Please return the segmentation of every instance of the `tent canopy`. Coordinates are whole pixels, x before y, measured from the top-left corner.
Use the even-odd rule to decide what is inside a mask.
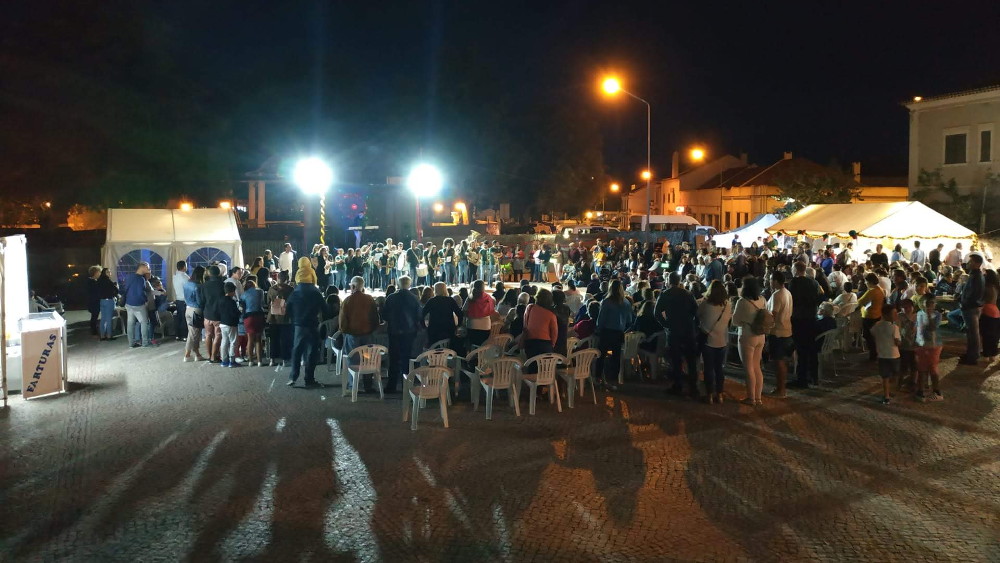
[[[160,276],[169,288],[173,266],[177,261],[187,260],[190,271],[194,265],[203,265],[212,260],[226,262],[228,266],[243,265],[242,244],[234,211],[220,208],[181,210],[161,209],[108,209],[106,244],[102,252],[104,264],[112,270],[113,276],[119,279],[134,268],[136,262],[142,260],[150,262],[154,275]]]
[[[887,203],[821,204],[810,205],[769,227],[766,231],[773,234],[782,233],[793,234],[804,231],[807,236],[818,238],[828,234],[841,238],[848,238],[853,230],[860,237],[875,239],[969,239],[975,236],[974,232],[919,202],[892,202]]]
[[[743,245],[748,246],[759,237],[763,237],[767,235],[766,229],[778,222],[778,218],[773,214],[761,214],[748,223],[737,229],[718,234],[713,237],[717,246],[724,247],[732,246],[732,242],[736,235],[740,236],[740,241]]]

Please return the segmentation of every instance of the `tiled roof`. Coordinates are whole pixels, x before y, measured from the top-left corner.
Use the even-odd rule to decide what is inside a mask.
[[[921,102],[926,102],[958,97],[994,91],[1000,91],[1000,83],[992,85],[971,89],[931,96],[922,97]],[[906,100],[905,104],[913,103],[913,100]]]
[[[807,159],[801,158],[793,158],[789,159],[782,159],[771,165],[763,168],[756,165],[752,165],[728,169],[719,175],[712,178],[694,189],[696,190],[748,186],[775,185],[775,178],[790,173],[797,173],[814,171],[819,172],[824,171],[825,167]]]

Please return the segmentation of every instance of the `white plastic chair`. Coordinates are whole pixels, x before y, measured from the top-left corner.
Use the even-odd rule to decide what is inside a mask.
[[[326,334],[328,337],[339,331],[334,330],[335,324],[339,322],[335,319],[330,319],[320,323],[319,327],[320,333]],[[328,365],[331,360],[331,356],[328,354],[326,354],[326,358],[322,358]],[[324,352],[328,352],[328,347],[324,347]]]
[[[404,376],[404,388],[403,419],[405,423],[409,417],[411,424],[411,430],[417,430],[419,412],[421,405],[429,399],[435,399],[439,400],[441,415],[445,429],[449,427],[447,408],[447,392],[448,370],[442,367],[430,366],[422,366],[412,370]]]
[[[638,350],[639,344],[645,337],[643,333],[631,331],[625,334],[625,339],[621,349],[620,358],[621,363],[619,371],[618,380],[619,385],[624,384],[624,373],[627,365],[631,371],[635,371],[635,361],[638,360]]]
[[[559,372],[560,377],[566,382],[567,388],[568,408],[575,408],[574,394],[577,383],[587,379],[590,384],[594,401],[597,405],[596,390],[592,375],[592,367],[594,363],[600,356],[600,351],[593,348],[581,350],[571,353],[568,359],[571,365],[566,369]],[[584,396],[585,383],[580,383],[579,389],[580,397]]]
[[[597,349],[597,337],[593,335],[582,339],[578,339],[576,343],[572,347],[568,346],[568,351],[571,353],[579,350],[591,348]]]
[[[512,335],[508,333],[503,333],[495,336],[491,336],[487,341],[486,344],[496,345],[504,352],[510,345],[513,339]]]
[[[828,360],[833,366],[833,372],[835,377],[837,376],[836,363],[836,354],[839,350],[841,343],[841,330],[836,328],[823,332],[815,338],[818,343],[822,339],[822,345],[818,355],[818,377],[823,381],[823,368],[824,360]]]
[[[580,341],[580,339],[574,336],[567,336],[567,352],[571,354],[575,350],[577,345]]]
[[[343,334],[339,331],[334,334],[327,336],[325,346],[329,352],[329,358],[333,358],[333,362],[328,358],[327,367],[328,372],[335,371],[337,376],[342,376],[342,366],[344,358],[344,353],[343,349],[335,347],[336,339]]]
[[[650,366],[650,376],[655,379],[659,377],[660,359],[666,357],[666,333],[663,331],[659,331],[643,339],[641,343],[656,342],[656,349],[652,351],[639,347],[638,352],[640,360]]]
[[[550,403],[554,401],[557,405],[558,412],[562,412],[556,376],[556,371],[559,364],[564,365],[568,363],[565,357],[559,354],[547,353],[534,356],[524,362],[523,367],[526,368],[533,364],[537,366],[537,373],[529,374],[521,373],[519,380],[530,387],[529,414],[534,416],[536,403],[537,389],[542,386],[548,386],[550,390],[549,395]]]
[[[511,358],[500,358],[493,362],[491,373],[487,374],[483,373],[478,382],[486,392],[486,420],[492,420],[494,397],[496,390],[508,390],[509,400],[515,411],[516,416],[520,416],[518,391],[516,382],[520,373],[521,365],[518,360]],[[474,409],[478,409],[478,394]]]
[[[450,345],[450,339],[443,339],[429,345],[427,349],[429,350],[448,349]]]
[[[504,324],[501,320],[497,322],[492,322],[490,332],[489,338],[492,339],[496,337],[502,333],[503,328]]]
[[[389,343],[388,324],[383,322],[372,334],[372,344],[380,345],[388,347]]]
[[[457,357],[456,352],[447,348],[442,349],[434,349],[428,350],[420,354],[415,358],[410,360],[410,369],[411,371],[424,364],[428,366],[445,368],[447,371],[446,377],[451,378],[454,374],[453,369],[449,363]],[[450,390],[447,397],[449,406],[452,402]]]
[[[380,398],[384,399],[383,385],[381,380],[382,358],[389,352],[386,347],[373,344],[368,344],[353,349],[346,357],[346,367],[342,372],[342,397],[347,395],[348,391],[347,387],[348,379],[352,381],[351,402],[357,402],[358,392],[359,387],[362,383],[364,375],[372,375],[379,391]],[[352,360],[356,355],[358,359],[358,365],[352,365]]]
[[[474,411],[478,406],[480,384],[479,383],[481,375],[489,375],[492,365],[502,354],[500,348],[494,345],[486,344],[472,351],[465,358],[458,358],[459,361],[464,363],[469,369],[462,369],[462,373],[468,377],[470,381],[470,392],[472,401],[474,405]],[[471,365],[474,360],[477,366],[473,369]]]

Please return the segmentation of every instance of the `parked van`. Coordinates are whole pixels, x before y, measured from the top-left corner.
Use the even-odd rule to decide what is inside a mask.
[[[564,227],[562,233],[564,238],[571,238],[582,235],[616,233],[621,233],[620,229],[614,227],[599,225],[575,225]]]

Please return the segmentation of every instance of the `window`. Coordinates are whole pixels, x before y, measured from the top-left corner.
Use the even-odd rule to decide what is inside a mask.
[[[738,228],[742,225],[741,221],[742,217],[742,213],[737,212],[736,215],[736,227]]]
[[[980,131],[979,160],[981,162],[990,162],[992,153],[991,141],[992,133],[992,129],[984,129]]]
[[[743,224],[747,224],[749,221],[749,213],[743,213]]]
[[[962,164],[967,162],[967,134],[963,133],[959,134],[949,134],[945,136],[945,145],[944,164]]]
[[[731,212],[725,212],[725,229],[730,231],[731,227]]]

